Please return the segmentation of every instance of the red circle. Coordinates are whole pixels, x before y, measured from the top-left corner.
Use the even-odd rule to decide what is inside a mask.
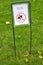
[[[21,12],[17,14],[16,17],[17,22],[20,22],[21,23],[25,21],[26,19],[26,15],[23,13]],[[22,22],[20,21],[18,21],[18,15],[19,17],[21,13],[24,17],[24,20],[22,17]]]

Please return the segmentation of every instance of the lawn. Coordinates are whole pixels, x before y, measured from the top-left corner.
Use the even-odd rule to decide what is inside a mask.
[[[42,58],[38,57],[41,55],[43,57],[43,0],[30,0],[31,4],[31,10],[32,24],[32,52],[31,56],[30,53],[27,58],[24,54],[25,54],[27,50],[29,54],[30,48],[29,45],[30,47],[30,38],[29,40],[30,34],[30,26],[25,25],[27,26],[19,26],[15,28],[15,32],[16,44],[16,52],[17,54],[15,59],[14,50],[14,43],[13,39],[12,26],[12,22],[11,7],[11,2],[21,1],[23,0],[0,0],[0,65],[43,65],[43,58]],[[8,25],[6,25],[6,21],[9,21],[11,23]],[[28,63],[27,64],[26,59],[28,59]],[[38,52],[38,51],[42,53],[41,54],[39,53]]]

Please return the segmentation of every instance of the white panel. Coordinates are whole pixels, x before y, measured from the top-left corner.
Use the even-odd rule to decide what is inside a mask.
[[[28,11],[28,4],[24,4],[26,3],[22,4],[13,4],[13,11],[14,21],[14,25],[17,26],[18,25],[29,24],[29,18],[28,14],[29,16]]]

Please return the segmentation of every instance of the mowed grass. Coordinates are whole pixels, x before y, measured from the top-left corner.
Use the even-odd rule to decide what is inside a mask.
[[[30,50],[30,46],[29,48],[30,44],[30,26],[25,25],[27,26],[19,26],[15,28],[15,32],[16,44],[16,51],[17,55],[15,59],[14,46],[13,36],[12,29],[12,22],[11,7],[11,2],[21,1],[19,0],[0,0],[0,65],[43,65],[43,57],[41,60],[39,57],[38,51],[40,51],[42,56],[43,56],[43,0],[33,0],[29,1],[31,2],[31,12],[32,16],[31,14],[32,20],[32,54],[27,57],[24,56],[24,54],[27,50],[29,53]],[[8,25],[6,25],[6,21],[9,21],[11,23]],[[28,63],[25,62],[26,57],[28,59]]]

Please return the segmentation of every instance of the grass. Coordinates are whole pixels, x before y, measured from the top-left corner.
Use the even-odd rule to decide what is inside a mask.
[[[0,1],[0,65],[43,65],[43,59],[41,59],[37,56],[39,56],[37,52],[40,51],[41,51],[43,57],[43,0],[31,0],[30,3],[31,1],[31,6],[32,20],[32,45],[33,45],[32,49],[32,53],[33,54],[29,55],[28,59],[29,61],[30,62],[26,63],[25,62],[26,57],[24,55],[25,51],[29,51],[30,49],[29,45],[30,39],[29,40],[30,34],[29,30],[30,32],[29,28],[30,30],[30,26],[19,26],[15,28],[15,32],[16,44],[16,49],[17,55],[15,59],[14,52],[14,44],[13,39],[12,26],[12,22],[11,9],[11,5],[10,7],[12,1],[13,2],[18,1],[16,0],[3,0],[5,1],[1,0]],[[6,25],[6,21],[9,21],[10,23],[10,25]],[[20,35],[20,39],[19,37]]]

